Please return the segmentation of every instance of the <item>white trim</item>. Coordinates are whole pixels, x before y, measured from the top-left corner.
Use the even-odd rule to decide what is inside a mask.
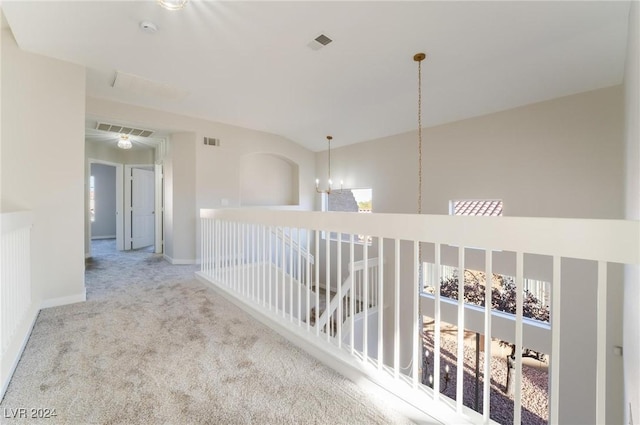
[[[0,401],[3,399],[6,391],[21,357],[32,332],[34,326],[40,310],[36,308],[34,302],[31,306],[27,314],[23,320],[20,327],[16,330],[16,334],[13,338],[7,349],[2,356],[2,361],[0,365],[1,369],[0,374],[1,378],[0,397]],[[10,362],[5,369],[5,361]],[[21,332],[23,337],[18,339]]]
[[[86,301],[86,289],[81,293],[73,295],[43,300],[41,304],[41,309],[56,307],[65,305],[77,303]]]
[[[175,259],[171,257],[166,254],[163,254],[163,258],[171,264],[174,265],[193,265],[198,264],[197,260],[193,259]]]
[[[439,242],[444,240],[448,245],[471,247],[479,247],[483,249],[522,252],[529,254],[554,255],[565,257],[630,264],[640,264],[640,245],[636,239],[640,231],[640,222],[631,220],[502,217],[488,217],[375,213],[369,214],[334,212],[329,213],[319,212],[250,210],[246,209],[200,209],[200,218],[224,219],[265,225],[295,227],[376,236],[385,238]]]
[[[91,240],[99,240],[112,239],[116,239],[116,235],[107,235],[105,236],[91,236]]]
[[[163,190],[163,182],[164,178],[163,173],[163,163],[156,163],[154,167],[155,197],[154,201],[155,203],[155,231],[154,235],[155,249],[155,253],[158,254],[163,253],[163,213],[164,209],[163,205],[164,201]]]

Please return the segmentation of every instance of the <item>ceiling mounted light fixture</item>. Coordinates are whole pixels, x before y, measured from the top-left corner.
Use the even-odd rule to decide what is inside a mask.
[[[117,143],[118,148],[124,149],[127,150],[132,148],[132,143],[130,139],[129,141],[129,136],[127,135],[122,134],[119,139]]]
[[[323,193],[330,194],[332,191],[331,167],[331,144],[332,136],[327,136],[328,144],[328,185],[326,190],[319,190],[319,179],[316,179],[315,183],[316,185],[316,191],[319,193]],[[337,192],[341,192],[343,188],[343,182],[341,179],[340,186],[340,190]]]
[[[183,9],[189,0],[157,0],[160,5],[161,6],[166,9],[174,11]]]

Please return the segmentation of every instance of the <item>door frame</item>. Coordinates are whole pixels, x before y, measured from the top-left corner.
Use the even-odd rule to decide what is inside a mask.
[[[91,169],[93,164],[99,164],[116,167],[116,184],[115,188],[116,194],[116,249],[120,250],[124,250],[124,212],[123,214],[124,206],[123,190],[124,182],[124,165],[108,161],[91,158],[87,158],[87,162],[88,172],[86,178],[86,186],[85,197],[86,201],[85,210],[85,214],[87,225],[86,231],[88,240],[88,256],[92,256],[91,247],[91,237],[90,204],[90,187]]]
[[[163,228],[164,205],[163,164],[157,162],[154,166],[155,176],[155,253],[159,254],[163,254],[163,245],[164,241]]]

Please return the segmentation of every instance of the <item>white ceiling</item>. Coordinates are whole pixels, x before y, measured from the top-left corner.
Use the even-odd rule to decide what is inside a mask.
[[[530,103],[621,83],[624,69],[629,2],[604,1],[588,2],[499,1],[495,2],[418,1],[400,2],[362,1],[190,1],[182,11],[165,11],[154,1],[29,1],[3,0],[2,7],[19,45],[23,49],[87,66],[87,95],[125,102],[279,134],[316,151],[326,149],[326,134],[333,134],[335,147],[412,130],[417,127],[417,66],[412,58],[416,52],[426,52],[429,57],[423,64],[423,124],[430,126],[503,110]],[[117,70],[159,83],[182,96],[143,95],[126,89],[112,87]],[[335,41],[319,50],[310,49],[309,42],[323,32]],[[159,28],[155,34],[143,33],[138,24],[144,20],[153,22]]]

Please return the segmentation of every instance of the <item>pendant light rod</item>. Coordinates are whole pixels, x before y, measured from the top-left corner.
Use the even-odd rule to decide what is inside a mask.
[[[330,136],[326,136],[328,143],[328,186],[326,190],[319,190],[319,179],[316,179],[316,191],[319,193],[323,193],[330,194],[332,191],[331,165],[331,141],[334,137]],[[340,188],[339,192],[341,192],[343,188],[343,183],[341,180],[340,184]]]
[[[418,186],[417,213],[422,214],[422,74],[421,65],[423,60],[427,58],[425,53],[417,53],[412,57],[418,64],[418,136]]]

